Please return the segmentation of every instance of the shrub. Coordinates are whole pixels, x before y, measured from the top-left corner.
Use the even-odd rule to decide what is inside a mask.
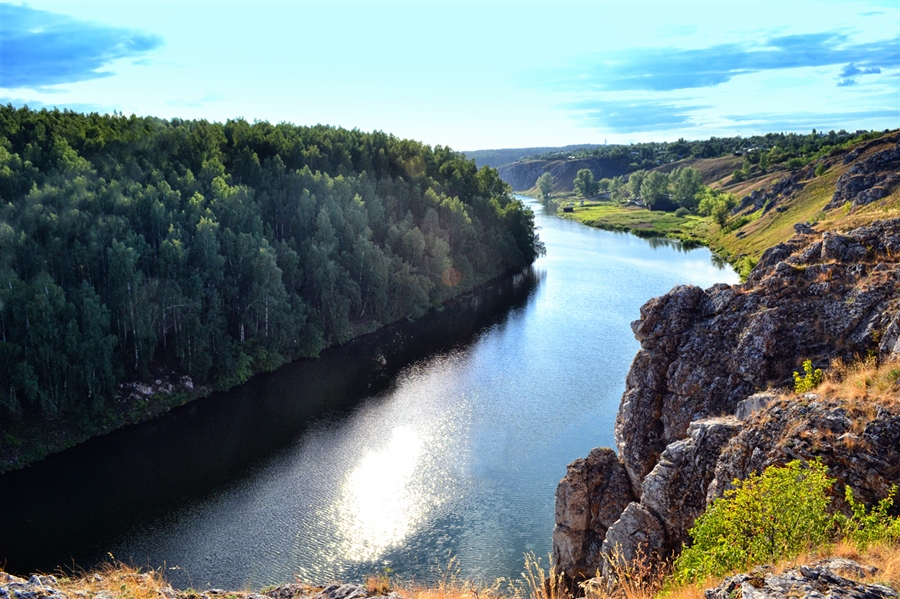
[[[829,503],[827,492],[834,481],[827,477],[827,467],[819,461],[804,463],[795,460],[782,467],[768,467],[761,476],[754,474],[744,481],[734,480],[734,488],[713,502],[690,530],[692,545],[684,550],[674,563],[676,581],[683,583],[700,580],[708,576],[718,576],[734,570],[797,556],[805,550],[829,541],[834,519],[825,511]]]
[[[679,207],[675,212],[674,215],[681,218],[686,217],[690,212],[687,208],[683,207]]]
[[[813,369],[811,360],[805,360],[802,365],[805,374],[802,377],[799,372],[794,371],[793,375],[794,379],[794,387],[795,393],[800,394],[805,393],[810,391],[822,383],[824,376],[821,369]]]
[[[821,176],[827,171],[827,167],[824,163],[820,163],[816,168],[814,172],[815,176],[819,177],[820,176]]]
[[[893,500],[897,493],[897,486],[894,484],[888,496],[867,512],[865,504],[858,502],[854,499],[852,490],[849,486],[845,487],[845,498],[851,509],[852,515],[848,517],[840,514],[835,517],[837,526],[842,536],[848,539],[860,550],[865,550],[868,546],[881,542],[890,542],[895,543],[900,541],[900,518],[891,517],[890,512],[893,505]]]

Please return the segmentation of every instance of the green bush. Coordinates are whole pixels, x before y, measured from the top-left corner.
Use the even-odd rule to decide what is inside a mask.
[[[835,517],[837,526],[841,535],[853,543],[859,550],[863,550],[870,545],[880,542],[900,542],[900,518],[891,517],[890,512],[893,505],[893,500],[897,493],[897,486],[894,484],[888,497],[882,500],[868,512],[865,504],[855,501],[852,490],[849,486],[845,487],[845,498],[851,509],[852,515],[848,517],[840,514]]]
[[[834,481],[827,477],[827,467],[818,460],[806,463],[794,460],[783,467],[769,467],[760,475],[752,475],[744,481],[736,480],[733,489],[714,501],[689,531],[693,543],[674,561],[675,581],[684,583],[798,555],[805,550],[829,541],[833,526],[833,519],[826,510],[829,504],[828,491]]]
[[[827,167],[824,163],[820,163],[816,168],[814,172],[815,176],[819,177],[820,176],[821,176],[827,171]]]
[[[795,393],[800,394],[808,392],[818,386],[823,380],[824,376],[821,369],[813,369],[811,360],[805,360],[802,365],[805,374],[802,377],[799,372],[794,371],[793,375],[794,379],[794,387]]]
[[[679,207],[675,212],[674,215],[681,218],[686,217],[690,212],[687,208],[683,207]]]

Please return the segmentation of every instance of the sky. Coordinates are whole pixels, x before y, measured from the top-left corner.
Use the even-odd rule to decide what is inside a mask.
[[[461,150],[695,139],[787,131],[900,128],[900,0],[797,1],[463,2],[92,2],[0,2],[0,103],[40,108],[217,121],[239,118],[302,125],[324,124],[386,133]]]

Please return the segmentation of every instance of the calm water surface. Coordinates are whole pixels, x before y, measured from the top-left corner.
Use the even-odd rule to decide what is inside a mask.
[[[377,340],[327,352],[322,360],[291,365],[235,391],[192,404],[156,421],[120,431],[0,479],[0,552],[11,570],[76,563],[87,567],[111,553],[120,560],[167,567],[176,586],[254,588],[299,578],[314,581],[351,580],[390,569],[392,575],[428,581],[454,555],[464,577],[489,580],[520,575],[524,552],[549,553],[555,488],[568,463],[599,445],[613,446],[613,424],[627,369],[638,347],[629,328],[643,302],[685,282],[702,286],[738,280],[734,272],[715,265],[707,249],[685,251],[673,244],[596,230],[543,213],[539,205],[528,198],[548,251],[515,285],[457,313],[447,309],[428,332],[392,331]]]

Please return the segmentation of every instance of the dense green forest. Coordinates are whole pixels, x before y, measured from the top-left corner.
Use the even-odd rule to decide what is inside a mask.
[[[530,264],[542,250],[531,212],[515,199],[493,169],[478,168],[460,153],[375,132],[233,120],[226,124],[0,107],[0,416],[57,418],[101,410],[115,398],[117,385],[167,372],[190,375],[195,382],[223,389],[299,356],[314,356],[323,348],[398,319],[415,318],[457,294],[512,269]]]

